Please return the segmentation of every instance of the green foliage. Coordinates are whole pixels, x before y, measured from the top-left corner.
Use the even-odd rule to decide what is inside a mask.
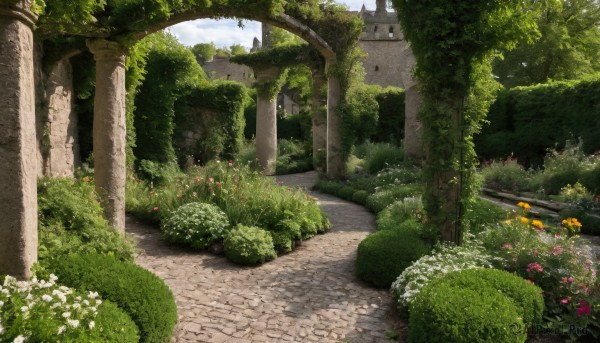
[[[490,60],[495,50],[514,46],[515,42],[534,28],[529,10],[524,2],[513,0],[467,2],[455,0],[436,0],[424,2],[417,0],[393,0],[406,38],[411,44],[417,63],[416,75],[424,102],[419,113],[422,124],[426,159],[426,188],[424,199],[427,212],[434,226],[439,227],[444,240],[460,243],[460,220],[466,203],[472,196],[473,175],[476,159],[472,138],[479,129],[493,95],[494,86],[490,80],[491,71]]]
[[[396,201],[409,197],[413,197],[422,193],[422,185],[418,184],[395,184],[384,187],[374,193],[367,198],[367,207],[377,214],[388,206]]]
[[[190,88],[185,96],[180,98],[176,106],[176,129],[175,133],[178,159],[182,161],[188,156],[193,156],[194,160],[201,163],[207,163],[213,159],[232,159],[243,146],[245,124],[244,111],[250,99],[245,87],[236,82],[225,81],[199,85]],[[192,147],[185,147],[182,141],[185,132],[192,128],[198,129],[202,136]]]
[[[492,268],[491,262],[493,259],[484,249],[474,244],[462,245],[464,246],[444,245],[440,245],[436,246],[431,254],[422,257],[407,268],[402,273],[391,286],[391,292],[398,305],[398,309],[404,312],[408,309],[410,305],[423,288],[432,281],[440,278],[451,272],[477,268]]]
[[[276,258],[276,253],[274,247],[273,240],[270,233],[257,227],[251,227],[242,225],[238,225],[234,229],[230,231],[224,241],[224,249],[226,257],[233,262],[246,265],[252,265],[261,264],[265,262]]]
[[[443,283],[441,279],[430,283],[423,288],[412,304],[410,309],[408,341],[412,343],[432,343],[453,342],[460,343],[483,342],[513,343],[518,342],[525,342],[527,336],[522,318],[520,318],[518,306],[509,298],[494,289],[484,288],[477,290],[457,287],[450,283]]]
[[[278,139],[288,139],[309,140],[311,137],[311,120],[310,113],[302,112],[296,115],[287,115],[283,117],[278,117],[277,122],[277,135]]]
[[[115,303],[122,309],[129,314],[140,330],[141,342],[151,342],[162,343],[170,340],[177,320],[177,309],[172,292],[160,278],[146,270],[132,263],[119,261],[111,257],[91,254],[93,255],[71,255],[57,261],[49,267],[59,278],[65,284],[83,291],[97,291],[102,297]]]
[[[140,342],[139,330],[135,323],[128,314],[113,303],[109,301],[104,301],[99,308],[98,306],[98,313],[95,320],[97,329],[100,333],[98,342],[111,342],[136,343]],[[93,342],[93,340],[86,340],[86,342]]]
[[[134,149],[135,156],[139,159],[163,163],[170,163],[177,162],[172,142],[174,129],[174,105],[176,100],[182,96],[182,90],[192,87],[205,78],[204,73],[190,50],[177,41],[175,37],[163,32],[148,36],[143,42],[147,51],[146,74],[135,100],[135,124],[137,140],[137,145]]]
[[[377,230],[392,230],[398,227],[399,224],[409,219],[414,217],[423,211],[423,205],[420,197],[408,197],[394,202],[383,210],[377,215]]]
[[[38,182],[38,210],[39,238],[40,244],[38,253],[40,260],[46,264],[69,253],[98,253],[112,256],[124,260],[131,260],[133,255],[133,246],[123,235],[111,228],[103,216],[103,210],[97,199],[93,184],[84,180],[75,181],[71,179],[42,178]]]
[[[532,42],[521,40],[513,51],[503,52],[503,58],[495,60],[494,67],[494,73],[500,82],[508,87],[532,85],[555,80],[579,79],[585,75],[600,71],[599,59],[600,55],[600,33],[598,26],[600,19],[600,6],[595,0],[568,0],[564,1],[542,1],[540,10],[536,12],[536,20],[540,35]]]
[[[369,195],[367,191],[362,190],[358,190],[353,193],[351,200],[356,203],[363,205],[363,206],[366,205],[367,199]]]
[[[213,42],[209,43],[201,43],[194,45],[191,49],[192,53],[198,58],[199,57],[201,58],[205,61],[211,61],[216,53],[216,48]]]
[[[468,232],[476,234],[481,232],[489,226],[497,223],[507,218],[508,212],[499,206],[487,200],[476,197],[472,202],[464,216],[465,227]]]
[[[374,144],[374,147],[365,158],[365,163],[364,165],[365,171],[371,174],[376,174],[386,168],[401,164],[404,160],[404,154],[402,149],[387,143]]]
[[[342,125],[341,129],[342,143],[342,150],[346,155],[350,153],[352,146],[360,144],[366,141],[377,132],[379,105],[377,101],[377,96],[381,91],[381,87],[377,85],[356,84],[350,87],[346,96],[345,104],[340,106],[342,114]]]
[[[375,97],[379,107],[377,129],[371,140],[378,142],[386,142],[398,146],[400,146],[404,137],[405,107],[405,93],[403,89],[394,87],[386,87]]]
[[[406,221],[393,230],[386,230],[373,233],[368,236],[359,244],[357,252],[357,259],[355,265],[355,273],[358,278],[376,287],[386,288],[390,286],[395,279],[408,267],[414,262],[429,252],[430,248],[419,238],[420,225],[414,221]]]
[[[310,153],[310,146],[304,142],[295,140],[279,139],[278,142],[278,150],[276,168],[277,175],[281,175],[294,173],[298,173],[312,170],[312,157]]]
[[[541,323],[544,310],[544,300],[542,296],[542,291],[538,286],[528,283],[525,279],[505,271],[493,269],[471,269],[458,272],[449,273],[441,280],[436,282],[439,284],[444,283],[454,287],[471,289],[478,291],[486,288],[496,290],[513,301],[517,307],[518,313],[526,327],[531,327]]]
[[[172,181],[181,176],[181,172],[178,165],[172,162],[170,163],[160,163],[148,160],[138,160],[138,166],[136,169],[136,173],[139,177],[152,183],[157,185],[167,183]]]
[[[337,194],[338,190],[342,188],[344,184],[336,181],[320,179],[320,181],[319,179],[313,188],[317,190],[328,194]]]
[[[518,164],[516,160],[510,158],[503,161],[492,161],[491,163],[484,165],[481,173],[484,179],[485,186],[493,189],[506,190],[510,190],[516,192],[526,190],[530,190],[531,180],[531,176],[522,165]]]
[[[171,213],[171,216],[161,223],[162,236],[165,240],[175,243],[181,243],[189,245],[193,248],[202,250],[207,249],[211,245],[225,237],[230,228],[228,218],[216,205],[201,203],[189,203],[180,207]]]
[[[583,152],[588,155],[600,149],[600,121],[597,114],[596,95],[600,90],[600,82],[596,77],[584,80],[557,82],[527,87],[519,87],[501,92],[497,100],[491,107],[487,118],[490,123],[475,139],[478,154],[485,159],[503,158],[512,154],[524,165],[540,165],[548,149],[555,148],[562,149],[566,141],[576,141],[579,137],[583,142]]]

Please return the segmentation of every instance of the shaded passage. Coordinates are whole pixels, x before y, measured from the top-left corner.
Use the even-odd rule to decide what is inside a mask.
[[[138,223],[131,216],[127,222],[127,231],[138,239],[139,254],[136,258],[137,263],[155,273],[166,281],[176,295],[179,317],[173,342],[341,342],[345,338],[354,343],[389,342],[384,333],[390,331],[399,331],[403,325],[394,313],[392,300],[387,290],[375,290],[364,285],[353,277],[353,268],[357,245],[367,234],[375,229],[374,216],[362,207],[331,196],[311,192],[330,217],[333,227],[332,232],[307,240],[293,252],[256,268],[240,267],[229,262],[223,257],[166,245],[161,241],[158,229]],[[277,177],[278,182],[292,186],[311,187],[318,177],[315,172]]]

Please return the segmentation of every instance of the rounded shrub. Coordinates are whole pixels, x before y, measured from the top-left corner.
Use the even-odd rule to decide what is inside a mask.
[[[369,235],[358,245],[357,259],[355,265],[355,272],[358,278],[376,287],[389,287],[392,283],[407,267],[430,251],[429,247],[420,238],[418,232],[418,224],[413,221],[407,221],[394,230],[389,230],[379,231]]]
[[[483,288],[479,290],[464,288],[434,281],[424,287],[414,300],[410,308],[408,341],[412,343],[462,343],[483,342],[506,343],[524,342],[527,337],[523,321],[516,306],[511,299],[496,291],[489,288]]]
[[[512,300],[516,305],[518,313],[523,319],[524,324],[528,327],[536,324],[541,323],[544,310],[544,300],[542,296],[542,291],[538,286],[531,284],[524,279],[508,272],[502,270],[492,269],[471,269],[458,272],[449,273],[439,281],[455,287],[471,289],[477,291],[484,289],[490,289],[496,291]]]
[[[365,205],[368,197],[369,195],[367,191],[363,190],[358,190],[360,191],[355,191],[353,195],[351,200],[356,203],[363,205]]]
[[[339,182],[335,181],[324,180],[320,180],[315,184],[314,188],[319,191],[329,194],[337,194],[338,190],[342,188],[343,184]]]
[[[275,250],[280,254],[288,253],[292,251],[295,246],[295,242],[290,233],[286,232],[281,232],[277,231],[275,232],[271,232],[271,234]]]
[[[217,206],[211,204],[195,202],[186,204],[173,211],[170,217],[163,222],[161,226],[163,237],[169,242],[186,244],[196,249],[205,249],[214,243],[224,238],[230,227],[228,219],[225,213]]]
[[[140,329],[140,342],[164,343],[170,341],[177,318],[177,308],[172,292],[162,280],[150,272],[130,262],[123,262],[108,256],[91,254],[89,255],[70,255],[58,260],[49,267],[59,278],[63,284],[84,291],[97,291],[105,299],[113,302],[126,312]]]
[[[86,342],[105,342],[136,343],[140,341],[139,330],[135,323],[127,313],[122,310],[116,305],[109,301],[104,301],[98,308],[98,312],[95,321],[96,326],[94,331],[92,329],[92,337]]]
[[[345,200],[352,200],[353,195],[356,190],[353,188],[349,186],[343,186],[337,191],[337,195],[341,198]]]
[[[227,258],[235,263],[246,265],[251,265],[260,264],[276,258],[276,254],[272,237],[270,233],[257,227],[239,225],[230,231],[224,241],[224,251]]]

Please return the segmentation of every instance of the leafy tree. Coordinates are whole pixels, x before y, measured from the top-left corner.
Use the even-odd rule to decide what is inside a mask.
[[[516,49],[504,53],[504,59],[497,59],[494,64],[494,73],[500,82],[507,87],[544,83],[550,80],[578,79],[585,75],[600,71],[600,3],[595,0],[547,0],[541,3],[542,7],[537,13],[536,21],[541,35],[531,43],[524,39],[520,41]]]
[[[230,47],[230,50],[232,56],[248,53],[245,47],[239,44],[235,44]]]
[[[194,54],[197,57],[201,57],[205,61],[209,61],[213,59],[217,52],[217,49],[213,42],[209,43],[202,43],[194,45],[191,49],[191,50]]]

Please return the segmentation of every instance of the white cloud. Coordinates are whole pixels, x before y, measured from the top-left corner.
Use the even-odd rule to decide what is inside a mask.
[[[244,29],[238,28],[238,20],[225,19],[219,20],[203,19],[201,20],[191,21],[178,24],[167,29],[176,36],[180,42],[188,46],[192,46],[199,43],[208,43],[213,42],[219,47],[228,47],[234,44],[240,44],[251,49],[254,36],[261,40],[261,24],[253,21],[244,21]],[[364,3],[369,10],[375,10],[375,0],[343,0],[337,2],[346,4],[350,10],[359,10]]]

